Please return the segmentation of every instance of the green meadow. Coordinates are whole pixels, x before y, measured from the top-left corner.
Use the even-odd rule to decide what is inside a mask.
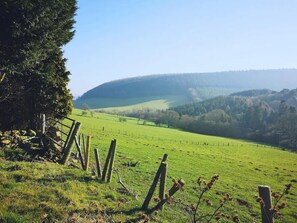
[[[100,113],[95,113],[92,118],[89,114],[83,117],[81,110],[75,110],[70,117],[82,123],[80,132],[86,135],[91,135],[91,149],[99,148],[101,163],[105,161],[111,139],[117,139],[115,167],[118,171],[124,184],[138,196],[131,196],[123,193],[115,173],[110,184],[100,182],[92,173],[95,168],[94,154],[92,149],[91,171],[87,173],[77,168],[51,163],[31,163],[6,161],[2,158],[0,164],[0,222],[94,222],[102,217],[111,218],[117,222],[141,222],[141,213],[140,208],[148,191],[163,155],[168,154],[167,192],[173,184],[172,179],[182,179],[186,182],[183,191],[178,191],[174,196],[173,202],[166,204],[164,210],[150,215],[151,222],[190,222],[189,214],[185,210],[185,206],[197,202],[197,178],[202,177],[208,181],[213,175],[218,174],[219,179],[211,190],[205,196],[212,201],[213,206],[201,205],[201,212],[212,213],[219,203],[221,196],[228,193],[234,198],[223,207],[222,212],[232,215],[238,215],[242,222],[260,222],[260,205],[255,201],[258,194],[258,185],[269,185],[273,191],[282,192],[286,184],[293,183],[290,193],[282,199],[288,206],[281,212],[283,216],[275,222],[296,222],[297,214],[297,154],[257,143],[231,139],[195,134],[163,127],[157,127],[152,123],[148,122],[144,125],[136,119],[128,118],[126,122],[120,122],[119,117]],[[136,162],[140,163],[134,167],[128,165]],[[150,208],[157,204],[152,200]],[[225,218],[221,222],[229,222]],[[155,196],[159,195],[157,190]]]
[[[180,94],[181,95],[175,95],[153,96],[140,97],[118,98],[96,98],[78,99],[74,101],[74,106],[77,108],[81,108],[85,105],[87,105],[92,109],[101,109],[111,111],[109,110],[124,111],[138,109],[148,108],[153,109],[165,109],[183,104],[192,102],[188,96]]]
[[[169,102],[165,100],[161,100],[154,100],[137,104],[128,106],[111,107],[99,109],[101,111],[106,112],[110,112],[114,113],[119,112],[124,112],[136,110],[152,109],[168,109],[169,107]]]

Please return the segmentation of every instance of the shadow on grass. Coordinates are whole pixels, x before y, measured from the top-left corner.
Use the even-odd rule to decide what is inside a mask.
[[[75,180],[80,182],[87,183],[93,181],[101,182],[100,180],[96,179],[95,179],[91,176],[78,176],[75,174],[69,173],[65,173],[67,174],[60,175],[56,175],[48,176],[41,178],[36,181],[39,183],[50,183],[54,182],[59,183],[63,183],[69,181],[73,181]]]
[[[156,207],[147,210],[143,210],[140,208],[135,208],[128,210],[123,210],[111,211],[107,211],[107,214],[110,215],[118,214],[133,215],[138,213],[144,215],[142,214],[150,215],[154,213],[156,211],[160,209],[156,206]],[[139,222],[141,220],[141,216],[140,216],[138,217],[137,217],[130,219],[126,222],[132,222],[130,223]]]

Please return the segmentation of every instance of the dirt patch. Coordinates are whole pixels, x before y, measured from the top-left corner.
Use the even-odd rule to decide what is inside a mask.
[[[253,208],[251,207],[253,206],[246,201],[238,198],[235,200],[237,201],[239,205],[247,207],[249,209]]]

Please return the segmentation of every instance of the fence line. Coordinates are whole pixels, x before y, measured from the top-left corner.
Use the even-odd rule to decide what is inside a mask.
[[[41,130],[44,136],[50,140],[55,144],[60,145],[62,149],[62,157],[60,161],[62,164],[66,164],[70,156],[71,150],[74,144],[77,147],[82,168],[86,171],[88,171],[90,157],[91,141],[90,143],[91,136],[87,136],[86,140],[82,133],[82,140],[84,155],[80,143],[81,135],[78,134],[82,123],[77,122],[73,119],[66,117],[62,117],[72,123],[68,125],[59,120],[51,118],[46,118],[46,116],[42,114],[42,123]],[[160,201],[157,204],[153,209],[163,209],[164,204],[179,190],[186,184],[182,179],[178,181],[178,187],[175,183],[170,189],[167,196],[165,197],[167,172],[167,163],[166,163],[168,155],[164,154],[162,160],[143,203],[141,209],[146,211],[159,181],[160,181],[159,194]],[[111,182],[112,177],[112,173],[114,171],[114,165],[116,145],[116,139],[112,139],[103,169],[101,172],[101,166],[99,154],[99,149],[94,149],[98,178],[104,181]],[[271,192],[269,186],[258,186],[259,196],[263,202],[261,205],[261,211],[262,223],[274,223],[274,216],[272,211]],[[59,138],[60,143],[50,135],[50,127],[54,128],[63,135],[66,136],[66,140]],[[67,132],[62,129],[56,128],[56,125],[67,128],[69,132]],[[123,185],[122,181],[120,180],[121,185]],[[64,142],[61,146],[60,142]]]

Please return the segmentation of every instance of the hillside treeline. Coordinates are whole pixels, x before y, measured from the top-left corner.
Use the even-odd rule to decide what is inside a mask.
[[[231,71],[211,73],[196,73],[152,75],[124,79],[108,82],[100,85],[88,91],[81,96],[80,99],[101,98],[127,98],[177,95],[187,95],[195,99],[200,99],[204,100],[214,96],[227,95],[233,92],[242,91],[248,89],[256,89],[260,88],[279,89],[286,87],[294,88],[297,80],[297,69],[278,69],[276,70],[260,70],[238,71]],[[207,88],[211,90],[207,92],[209,94],[203,94]],[[267,82],[268,76],[269,78],[270,82]],[[292,80],[289,82],[285,80]]]
[[[197,103],[190,104],[173,108],[165,111],[155,111],[147,109],[140,111],[133,111],[125,114],[127,115],[153,121],[157,125],[165,125],[168,127],[176,127],[188,131],[203,134],[245,139],[253,140],[286,148],[297,151],[297,114],[296,110],[297,90],[285,90],[278,93],[270,91],[257,92],[253,91],[236,94],[229,96],[223,96]],[[250,96],[251,94],[257,96]]]

